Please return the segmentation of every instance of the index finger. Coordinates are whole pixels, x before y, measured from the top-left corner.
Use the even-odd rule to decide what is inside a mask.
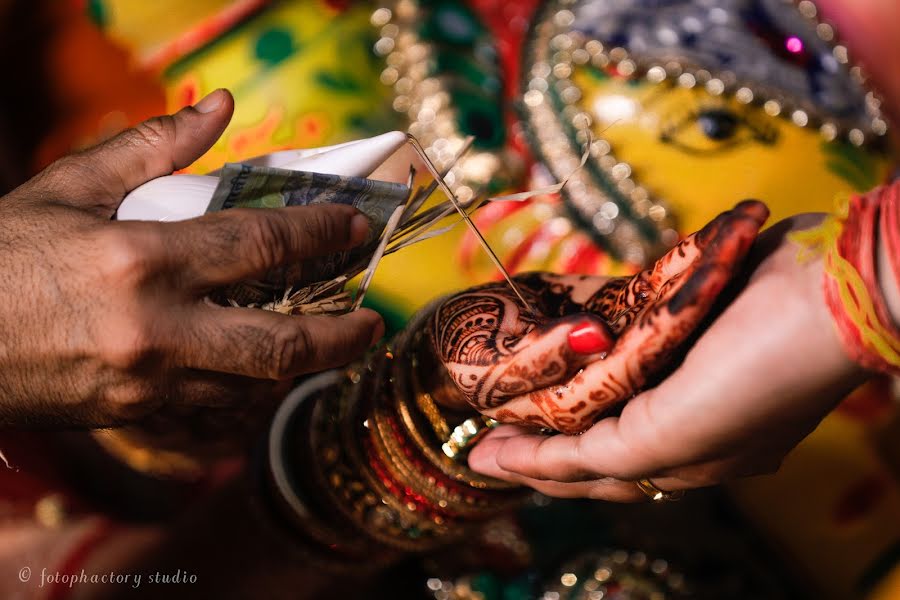
[[[207,290],[249,279],[258,278],[280,266],[298,263],[304,259],[351,249],[364,241],[370,226],[368,218],[353,207],[336,204],[317,205],[271,209],[235,209],[209,214],[199,218],[164,225],[168,247],[168,261],[174,271],[180,273],[187,285],[195,289]]]
[[[637,480],[649,474],[660,472],[669,467],[665,459],[649,448],[636,444],[632,434],[626,430],[636,423],[626,418],[610,417],[600,421],[582,435],[574,436],[559,434],[550,436],[514,431],[505,432],[500,426],[472,449],[469,457],[469,465],[473,470],[505,479],[512,474],[536,480],[550,480],[560,482],[574,482],[609,477],[622,480]],[[637,405],[628,404],[625,410],[634,409]]]
[[[303,374],[345,365],[361,356],[385,331],[379,314],[367,309],[362,309],[338,316],[310,315],[296,316],[258,309],[206,306],[191,308],[179,327],[167,339],[165,347],[180,366],[218,373],[227,373],[261,379],[284,380]]]

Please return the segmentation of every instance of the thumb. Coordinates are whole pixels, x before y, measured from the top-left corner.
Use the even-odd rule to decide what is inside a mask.
[[[234,107],[233,97],[226,89],[218,89],[200,100],[196,105],[183,108],[175,114],[151,118],[97,146],[63,159],[50,167],[49,181],[56,181],[58,190],[65,190],[57,200],[101,213],[107,218],[112,215],[125,195],[145,182],[188,166],[208,150],[220,136],[230,121]]]

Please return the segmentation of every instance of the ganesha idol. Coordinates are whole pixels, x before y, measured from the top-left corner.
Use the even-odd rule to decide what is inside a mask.
[[[257,14],[226,35],[169,64],[163,77],[172,106],[188,103],[219,86],[234,90],[237,108],[234,124],[193,170],[204,174],[230,161],[289,147],[323,146],[403,127],[420,139],[460,202],[566,181],[560,193],[518,202],[490,202],[471,217],[501,260],[516,276],[517,293],[499,275],[471,233],[459,228],[385,259],[366,299],[398,328],[413,315],[400,333],[363,363],[303,382],[280,407],[269,436],[270,481],[285,513],[312,543],[352,561],[372,554],[373,549],[422,550],[461,536],[465,526],[518,503],[522,492],[468,470],[464,452],[497,422],[516,423],[562,435],[579,433],[662,376],[697,332],[740,267],[760,226],[797,213],[831,211],[838,199],[888,181],[894,162],[883,105],[834,29],[810,0],[567,0],[514,2],[402,0],[378,6],[323,7],[311,2],[284,3]],[[900,533],[896,518],[900,501],[891,385],[879,381],[858,392],[793,453],[777,477],[735,485],[735,501],[755,524],[789,554],[803,576],[842,598],[886,563]],[[129,38],[118,3],[108,1],[110,35]],[[449,169],[453,150],[469,135],[477,138],[468,156]]]

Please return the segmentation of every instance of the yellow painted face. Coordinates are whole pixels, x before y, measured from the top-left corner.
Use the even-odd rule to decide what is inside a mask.
[[[572,79],[582,89],[581,108],[592,116],[594,137],[608,141],[617,159],[630,165],[634,180],[671,205],[683,234],[696,230],[718,213],[745,198],[764,200],[772,211],[771,223],[797,213],[833,210],[835,197],[869,189],[884,181],[889,169],[889,159],[883,154],[839,141],[827,142],[815,127],[801,127],[788,118],[766,114],[762,107],[740,103],[734,97],[714,96],[701,87],[687,88],[607,76],[591,68],[581,68]]]
[[[593,139],[608,144],[617,161],[629,165],[632,180],[669,205],[682,235],[696,231],[719,213],[748,197],[766,202],[772,213],[770,224],[802,212],[831,212],[838,198],[870,189],[886,179],[892,162],[887,154],[841,141],[826,141],[817,128],[801,126],[782,115],[770,115],[760,106],[742,103],[731,95],[713,95],[701,86],[690,88],[612,76],[591,66],[576,67],[571,80],[581,91],[578,108],[591,116]],[[508,215],[485,232],[492,246],[514,270],[543,269],[618,274],[634,268],[602,255],[599,260],[568,260],[567,245],[584,255],[583,247],[553,222],[563,215],[558,206],[543,201]],[[489,261],[475,253],[471,272],[482,274],[492,271]]]

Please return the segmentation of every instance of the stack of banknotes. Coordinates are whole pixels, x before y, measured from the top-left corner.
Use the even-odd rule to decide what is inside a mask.
[[[349,309],[352,304],[344,290],[344,284],[371,267],[374,254],[378,258],[444,232],[460,221],[454,220],[440,228],[435,228],[436,224],[454,215],[457,209],[446,197],[424,209],[426,202],[439,190],[437,180],[414,188],[415,173],[411,170],[408,184],[400,184],[359,177],[333,175],[243,164],[226,164],[219,173],[219,182],[207,211],[225,210],[232,208],[271,208],[329,203],[339,203],[355,207],[368,217],[372,225],[368,239],[356,249],[319,258],[303,267],[301,288],[277,276],[266,281],[243,282],[222,292],[224,299],[235,305],[256,306],[286,312],[338,312]],[[357,295],[363,294],[372,275],[369,271],[358,288]]]
[[[131,192],[120,205],[116,219],[172,221],[196,217],[209,212],[239,208],[261,209],[333,203],[352,205],[368,217],[371,223],[369,237],[357,248],[286,267],[258,281],[246,281],[216,292],[212,298],[218,302],[294,313],[341,312],[358,306],[381,257],[448,230],[460,221],[459,210],[474,210],[481,200],[464,203],[448,199],[451,193],[442,178],[472,143],[469,139],[436,166],[415,140],[401,132],[392,132],[371,138],[323,149],[283,151],[237,163],[229,163],[209,175],[173,175],[153,180]],[[354,302],[344,286],[362,273]]]

